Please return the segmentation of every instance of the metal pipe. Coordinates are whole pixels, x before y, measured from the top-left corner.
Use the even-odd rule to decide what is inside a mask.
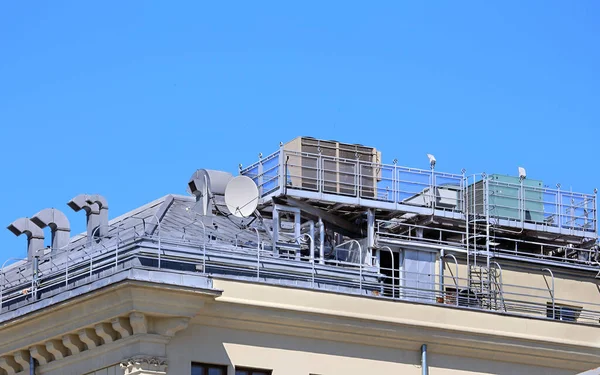
[[[554,319],[556,318],[555,313],[555,295],[554,290],[555,292],[554,285],[554,276],[552,270],[548,268],[545,268],[541,270],[543,271],[547,271],[550,273],[551,277],[551,289],[552,309],[552,318]]]
[[[31,355],[30,354],[29,365],[30,371],[30,375],[35,375],[35,360],[33,356]]]
[[[375,211],[372,209],[367,209],[367,244],[368,242],[367,248],[367,252],[368,256],[367,263],[368,265],[372,265],[372,255],[373,249],[375,245]]]
[[[324,264],[324,255],[325,235],[325,226],[321,218],[319,218],[318,222],[319,228],[320,234],[319,232],[320,238],[319,236],[320,241],[319,250],[319,262],[320,264]]]
[[[439,273],[438,271],[440,283],[439,284],[440,288],[440,292],[443,297],[444,294],[444,248],[440,249],[439,264]]]
[[[33,268],[32,289],[31,291],[32,295],[32,299],[34,302],[37,298],[38,275],[39,271],[39,258],[38,256],[34,256],[32,264]]]
[[[309,223],[309,235],[311,239],[310,254],[310,260],[314,265],[314,248],[315,228],[315,224],[313,220],[311,220],[307,223]]]
[[[422,375],[428,375],[427,353],[427,345],[425,344],[424,343],[421,347],[421,359]]]

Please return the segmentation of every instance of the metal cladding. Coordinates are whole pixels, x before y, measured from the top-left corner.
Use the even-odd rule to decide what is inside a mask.
[[[83,210],[86,212],[87,224],[87,232],[88,240],[90,240],[94,237],[100,237],[106,233],[108,224],[108,206],[104,197],[97,195],[80,194],[72,199],[66,204],[76,212]]]
[[[32,217],[31,221],[41,228],[50,227],[52,235],[52,251],[63,248],[69,244],[70,238],[70,225],[69,221],[63,212],[54,208],[48,208],[39,212]]]
[[[28,256],[28,259],[32,259],[39,251],[44,249],[44,235],[43,230],[30,219],[28,218],[19,218],[10,224],[7,229],[17,236],[24,234],[27,236],[28,242],[28,248],[27,252]]]

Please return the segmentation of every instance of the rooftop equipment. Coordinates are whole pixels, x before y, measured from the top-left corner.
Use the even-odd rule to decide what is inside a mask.
[[[230,212],[237,217],[243,218],[251,216],[257,208],[259,194],[257,186],[251,178],[244,176],[238,176],[230,180],[225,190],[225,202]]]
[[[224,196],[227,185],[232,180],[232,175],[227,172],[213,170],[199,169],[194,172],[189,181],[187,191],[196,197],[196,201],[201,204],[200,213],[205,216],[213,214],[212,213],[211,199],[216,195]]]
[[[375,197],[377,190],[377,182],[381,180],[381,172],[377,165],[381,163],[381,153],[374,148],[356,144],[348,144],[335,141],[327,141],[306,137],[298,137],[284,145],[287,169],[286,174],[288,178],[287,184],[292,186],[310,190],[320,190],[326,193],[356,196],[356,189],[360,184],[361,196],[366,197]],[[323,170],[323,175],[319,177],[318,170]],[[322,165],[318,166],[320,154]]]
[[[27,256],[29,260],[33,259],[34,257],[38,255],[38,252],[44,249],[44,235],[43,230],[30,219],[28,218],[19,218],[10,224],[7,229],[17,236],[24,234],[27,236],[28,243]]]
[[[72,208],[76,212],[83,210],[86,212],[87,233],[88,241],[95,237],[102,237],[106,232],[108,228],[108,206],[105,198],[99,195],[94,195],[80,194],[67,203],[68,206]]]
[[[50,227],[52,236],[52,243],[51,247],[52,251],[56,251],[57,249],[61,249],[68,245],[70,240],[70,225],[68,220],[64,213],[57,209],[53,208],[47,208],[39,212],[32,217],[31,220],[33,222],[42,229],[46,227]]]
[[[471,210],[475,214],[482,215],[485,213],[484,198],[487,195],[490,216],[504,219],[540,223],[544,223],[543,181],[533,180],[524,178],[525,175],[524,168],[519,168],[520,177],[495,174],[490,175],[483,179],[468,187],[467,193],[468,199],[468,204]]]

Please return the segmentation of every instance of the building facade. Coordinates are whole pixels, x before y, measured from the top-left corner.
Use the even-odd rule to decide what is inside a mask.
[[[0,275],[0,374],[145,374],[207,375],[456,374],[575,374],[600,366],[600,293],[596,195],[550,189],[520,172],[520,176],[448,174],[436,171],[433,155],[429,171],[381,163],[381,154],[375,148],[299,137],[233,176],[225,172],[197,170],[188,181],[188,195],[169,195],[109,221],[107,201],[100,195],[79,195],[67,204],[86,216],[87,233],[70,237],[67,216],[53,208],[13,222],[8,229],[27,238],[27,258],[5,264]],[[44,247],[44,227],[52,229],[51,247]]]

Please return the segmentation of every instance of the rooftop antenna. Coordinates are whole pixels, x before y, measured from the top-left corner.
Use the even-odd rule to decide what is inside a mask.
[[[259,195],[258,187],[252,179],[246,176],[237,176],[229,181],[225,190],[224,198],[228,209],[235,216],[241,218],[246,218],[252,215],[257,208]]]
[[[431,169],[434,169],[435,167],[436,162],[436,158],[431,154],[427,154],[427,156],[429,160]]]

